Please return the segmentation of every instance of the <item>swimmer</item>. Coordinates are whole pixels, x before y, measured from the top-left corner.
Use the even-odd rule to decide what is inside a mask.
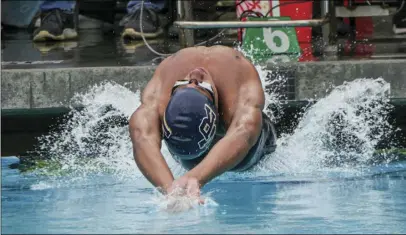
[[[181,188],[186,196],[195,196],[200,197],[200,189],[211,180],[227,171],[246,171],[258,163],[265,155],[274,151],[276,146],[276,133],[273,125],[270,120],[262,111],[264,107],[265,97],[260,79],[255,67],[239,52],[230,47],[220,46],[205,47],[200,46],[183,49],[162,61],[157,68],[152,78],[148,83],[141,96],[141,104],[132,115],[129,122],[129,128],[135,162],[145,177],[164,194],[169,194],[177,188]],[[172,157],[188,170],[184,175],[175,180],[161,152],[161,145],[163,139]]]

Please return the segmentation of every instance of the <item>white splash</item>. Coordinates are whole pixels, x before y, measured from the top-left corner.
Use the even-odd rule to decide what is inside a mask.
[[[357,166],[361,166],[372,158],[376,146],[381,139],[391,133],[391,126],[387,120],[390,109],[389,100],[390,85],[381,78],[376,79],[357,79],[351,82],[347,82],[333,89],[330,94],[320,100],[305,112],[293,134],[284,134],[277,142],[278,147],[261,166],[261,171],[296,174],[322,171],[336,167],[350,168]]]
[[[283,104],[286,103],[286,100],[283,93],[277,92],[277,90],[283,88],[288,78],[284,76],[278,75],[273,80],[269,79],[269,74],[270,76],[271,71],[267,70],[262,66],[256,65],[255,67],[260,77],[263,88],[265,92],[265,103],[263,111],[268,115],[273,122],[278,122],[280,117],[283,115]],[[268,108],[272,105],[273,111]]]
[[[125,87],[118,84],[108,82],[92,87],[89,91],[84,94],[77,94],[72,100],[72,104],[79,104],[84,107],[80,111],[73,109],[63,124],[56,131],[44,136],[40,137],[40,150],[48,157],[61,165],[61,171],[68,173],[75,177],[84,178],[90,175],[111,172],[117,177],[126,178],[141,177],[142,175],[135,163],[133,156],[132,144],[130,138],[128,128],[128,121],[131,115],[137,108],[140,104],[140,95],[139,91],[133,92]],[[181,167],[171,158],[167,157],[166,160],[175,173],[182,171]],[[169,156],[166,146],[163,144],[162,149],[164,156]]]
[[[373,161],[373,153],[379,141],[393,132],[393,128],[388,122],[388,113],[392,107],[389,103],[390,84],[385,82],[383,78],[374,79],[370,78],[360,78],[350,82],[346,82],[342,85],[334,88],[325,98],[318,100],[316,104],[306,111],[293,133],[284,133],[285,130],[279,130],[281,137],[277,142],[278,146],[275,153],[269,155],[254,171],[254,176],[263,175],[310,173],[315,174],[336,171],[354,173],[354,169],[361,166],[365,163]],[[264,111],[276,124],[283,115],[283,106],[286,102],[286,97],[278,91],[283,90],[288,78],[281,74],[277,74],[278,63],[274,63],[275,71],[271,71],[257,65],[256,68],[260,76],[266,95],[266,105]],[[258,52],[254,47],[243,49],[237,45],[236,49],[252,60]],[[274,109],[268,108],[271,103]],[[267,62],[273,62],[272,58]],[[273,78],[269,79],[271,73]]]
[[[376,145],[381,138],[390,133],[391,127],[387,120],[389,109],[388,100],[389,84],[381,79],[357,79],[334,88],[328,96],[319,100],[316,104],[306,111],[297,128],[292,134],[282,133],[282,137],[277,142],[278,146],[276,152],[268,156],[259,167],[258,174],[269,175],[284,173],[304,173],[326,171],[338,166],[350,167],[370,160]],[[60,131],[56,131],[40,138],[43,153],[60,164],[63,172],[69,172],[71,179],[84,179],[109,172],[117,178],[133,180],[137,178],[143,178],[142,174],[137,167],[133,158],[132,146],[128,130],[128,119],[140,104],[140,91],[134,92],[124,86],[113,83],[105,83],[94,87],[84,94],[77,94],[71,103],[83,105],[83,110],[73,110],[60,127]],[[270,104],[282,111],[282,105],[285,101],[282,96],[272,91],[266,93],[266,105],[264,110],[275,122],[281,116],[276,116],[267,108]],[[285,77],[281,77],[271,81],[267,78],[270,72],[260,66],[256,66],[264,89],[282,84]],[[170,155],[163,142],[162,152],[175,177],[182,175],[185,171]]]
[[[53,188],[53,185],[49,183],[41,181],[37,183],[30,186],[30,189],[35,191],[38,190],[43,190],[51,188]]]
[[[283,114],[283,106],[287,101],[286,96],[283,92],[279,92],[279,90],[283,90],[287,85],[288,77],[274,71],[266,69],[266,65],[260,65],[259,61],[255,61],[255,54],[259,53],[258,48],[256,48],[251,45],[251,48],[247,48],[243,49],[240,45],[236,45],[235,49],[242,53],[245,57],[252,61],[259,75],[263,88],[265,92],[265,103],[263,111],[268,115],[273,122],[278,122]],[[277,64],[275,62],[275,68],[277,68]],[[272,105],[272,111],[269,109]]]
[[[157,191],[155,191],[155,194],[148,203],[155,205],[157,205],[159,211],[162,211],[173,214],[174,213],[179,213],[188,211],[192,209],[209,208],[213,208],[219,205],[210,197],[211,193],[207,193],[199,197],[193,197],[185,195],[184,190],[180,189],[175,189],[173,192],[167,195],[163,195]]]

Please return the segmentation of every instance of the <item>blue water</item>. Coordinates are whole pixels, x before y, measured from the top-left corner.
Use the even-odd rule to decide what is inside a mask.
[[[402,161],[376,167],[370,167],[365,174],[349,174],[345,172],[331,172],[327,174],[302,175],[246,176],[242,174],[230,174],[215,180],[204,187],[203,194],[208,195],[214,202],[179,213],[171,213],[159,207],[158,197],[148,182],[143,178],[123,179],[107,173],[89,176],[81,181],[75,181],[62,177],[52,180],[48,177],[21,173],[17,170],[7,168],[10,163],[17,162],[18,158],[2,158],[2,216],[1,223],[2,233],[51,233],[55,234],[66,233],[406,233],[406,162]]]
[[[85,108],[80,112],[72,111],[69,120],[60,126],[62,131],[49,133],[41,138],[41,153],[62,165],[62,171],[53,172],[48,170],[27,174],[22,174],[6,166],[19,160],[15,158],[2,158],[2,233],[51,233],[55,234],[104,233],[250,233],[406,233],[406,161],[400,161],[390,156],[377,156],[373,154],[379,141],[389,136],[393,129],[388,121],[390,84],[380,79],[357,79],[336,87],[327,95],[307,110],[292,133],[281,133],[276,151],[262,160],[257,169],[247,173],[225,173],[203,187],[203,195],[207,198],[205,206],[192,205],[186,198],[175,200],[177,209],[185,209],[177,213],[165,206],[169,201],[156,192],[148,181],[144,178],[134,162],[131,141],[128,134],[128,126],[114,123],[115,117],[128,118],[139,105],[139,93],[117,84],[109,83],[95,87],[74,99]],[[176,178],[182,175],[184,170],[174,161],[163,143],[161,152]],[[267,95],[267,103],[278,103],[277,96]],[[262,80],[267,76],[260,72]]]

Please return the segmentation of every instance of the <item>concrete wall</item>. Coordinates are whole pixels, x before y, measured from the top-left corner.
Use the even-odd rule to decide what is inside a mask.
[[[121,84],[125,84],[134,90],[144,87],[153,74],[156,66],[139,66],[135,67],[99,67],[77,68],[51,69],[43,70],[29,69],[21,70],[17,69],[7,70],[2,70],[1,77],[1,89],[2,109],[25,109],[59,107],[67,106],[70,99],[77,92],[84,92],[91,86],[106,80],[111,80]],[[326,90],[333,85],[340,85],[345,81],[349,81],[358,78],[375,78],[382,77],[387,81],[391,83],[391,94],[393,98],[406,98],[406,60],[361,60],[359,61],[339,61],[321,62],[291,63],[278,65],[268,64],[267,69],[275,71],[289,70],[295,82],[295,99],[301,100],[318,97],[322,97],[326,94]]]
[[[101,67],[54,69],[41,70],[27,69],[21,70],[17,69],[7,70],[2,70],[1,85],[1,89],[2,109],[22,109],[45,108],[67,106],[69,101],[75,93],[85,92],[91,86],[107,80],[114,81],[122,85],[127,84],[127,86],[134,90],[144,87],[153,74],[155,67],[137,66],[139,67]]]
[[[381,77],[391,84],[391,96],[394,98],[406,98],[406,60],[372,60],[364,61],[346,61],[301,63],[291,67],[296,70],[296,99],[300,100],[317,97],[322,97],[326,95],[326,91],[333,86],[341,85],[346,81],[350,81],[359,78],[376,78]]]

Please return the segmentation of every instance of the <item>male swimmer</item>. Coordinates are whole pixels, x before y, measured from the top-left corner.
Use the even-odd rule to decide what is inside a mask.
[[[164,194],[168,194],[177,188],[181,188],[187,196],[195,196],[200,197],[200,189],[209,181],[227,171],[244,171],[249,169],[259,162],[263,156],[275,150],[276,133],[273,125],[269,119],[262,111],[264,107],[265,99],[264,93],[259,76],[254,66],[239,52],[231,48],[223,46],[195,47],[183,49],[162,61],[142,93],[141,104],[130,118],[129,124],[134,156],[136,164],[147,179]],[[163,138],[171,154],[188,172],[179,178],[175,180],[160,150]]]

